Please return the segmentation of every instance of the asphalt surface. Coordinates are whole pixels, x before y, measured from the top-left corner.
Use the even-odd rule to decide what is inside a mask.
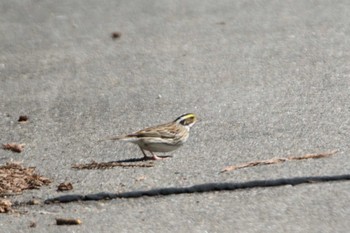
[[[142,1],[46,1],[0,1],[0,143],[17,142],[26,144],[24,152],[18,154],[0,149],[0,164],[12,161],[21,161],[24,166],[34,166],[40,174],[52,179],[53,183],[38,190],[25,191],[22,195],[8,197],[11,201],[44,200],[61,195],[55,190],[58,184],[65,181],[72,182],[74,189],[63,194],[89,194],[104,192],[120,192],[172,187],[183,187],[207,183],[240,182],[311,176],[336,176],[350,173],[350,62],[350,2],[344,1]],[[20,213],[0,214],[0,232],[256,232],[350,232],[350,181],[344,181],[212,192],[73,203],[19,207]],[[156,162],[153,168],[115,168],[104,170],[77,170],[70,168],[74,163],[103,162],[139,158],[143,155],[136,146],[119,142],[96,143],[100,138],[127,133],[149,126],[170,121],[185,112],[195,112],[202,120],[194,126],[187,144],[177,151],[170,153],[174,157]],[[286,162],[274,165],[252,167],[225,173],[219,173],[226,166],[257,160],[330,151],[336,149],[340,151],[330,158]],[[55,218],[60,217],[80,218],[83,223],[78,226],[56,226]],[[27,115],[31,118],[27,124],[17,123],[18,115]],[[112,32],[121,32],[121,38],[111,38]],[[36,223],[36,228],[30,228],[31,221]]]

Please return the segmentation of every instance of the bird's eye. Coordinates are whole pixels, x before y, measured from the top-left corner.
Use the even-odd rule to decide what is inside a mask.
[[[190,125],[193,121],[193,117],[189,117],[191,118],[187,118],[181,121],[180,123],[183,125]]]

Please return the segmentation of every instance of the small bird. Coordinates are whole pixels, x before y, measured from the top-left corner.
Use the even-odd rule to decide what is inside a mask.
[[[167,123],[143,129],[139,131],[129,134],[121,136],[114,137],[107,139],[101,140],[99,141],[110,140],[119,140],[133,143],[139,146],[143,154],[145,159],[150,159],[157,160],[165,158],[163,157],[159,157],[153,152],[169,152],[177,149],[183,145],[187,140],[189,136],[189,132],[191,127],[196,123],[197,119],[196,115],[192,113],[188,113],[182,115],[177,118],[172,122]],[[153,157],[148,157],[145,151],[149,151]]]

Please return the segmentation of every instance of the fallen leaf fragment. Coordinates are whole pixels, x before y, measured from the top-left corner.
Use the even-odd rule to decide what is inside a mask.
[[[23,151],[25,144],[9,143],[5,144],[3,144],[2,147],[4,150],[11,150],[11,151],[19,153]]]
[[[73,189],[73,185],[69,182],[64,182],[66,183],[62,183],[58,185],[57,190],[58,191],[68,191]]]
[[[82,224],[82,221],[79,219],[71,219],[57,218],[56,220],[56,224],[59,225],[78,225]]]

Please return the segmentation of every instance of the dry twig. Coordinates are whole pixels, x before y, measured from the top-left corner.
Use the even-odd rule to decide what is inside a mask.
[[[281,158],[275,158],[266,160],[262,160],[254,161],[237,165],[229,166],[225,167],[221,172],[224,172],[231,171],[243,168],[256,166],[261,165],[265,165],[281,163],[288,161],[295,160],[314,159],[329,157],[333,155],[339,151],[337,150],[333,150],[333,151],[321,153],[313,154],[306,154],[302,156],[293,156]]]

